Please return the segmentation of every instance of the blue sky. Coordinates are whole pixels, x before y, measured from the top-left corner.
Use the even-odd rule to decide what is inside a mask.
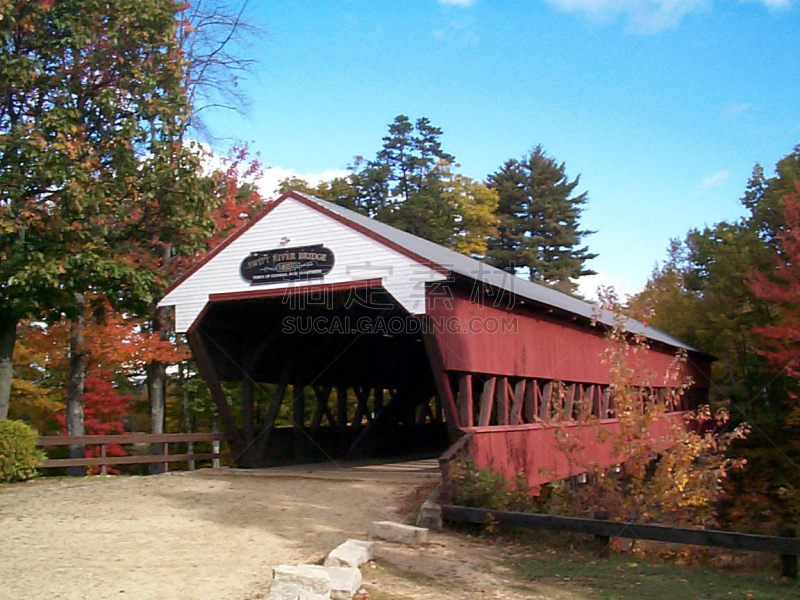
[[[425,116],[443,130],[443,146],[458,159],[463,174],[482,180],[510,158],[519,158],[537,144],[566,166],[569,177],[581,176],[579,190],[589,192],[582,225],[597,232],[585,240],[599,256],[590,265],[601,274],[582,288],[612,282],[622,293],[638,290],[664,255],[670,238],[683,237],[689,229],[741,216],[739,200],[756,161],[772,172],[775,162],[800,143],[800,9],[792,0],[550,0],[544,1],[390,0],[250,0],[246,18],[267,32],[239,52],[259,61],[241,87],[250,102],[243,115],[220,110],[207,113],[206,121],[217,138],[213,149],[222,152],[231,139],[247,142],[269,168],[267,180],[283,177],[287,172],[317,176],[345,168],[357,154],[372,158],[395,115]]]

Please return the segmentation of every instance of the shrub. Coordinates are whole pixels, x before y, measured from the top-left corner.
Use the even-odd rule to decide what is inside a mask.
[[[520,474],[513,483],[508,481],[501,475],[492,469],[477,469],[470,458],[455,460],[451,465],[450,479],[453,484],[453,503],[457,505],[497,510],[523,511],[532,507],[528,488],[524,475]]]
[[[45,460],[46,454],[36,446],[37,438],[37,432],[21,421],[9,420],[0,420],[0,482],[9,482],[22,481],[33,477],[37,474],[36,466]]]

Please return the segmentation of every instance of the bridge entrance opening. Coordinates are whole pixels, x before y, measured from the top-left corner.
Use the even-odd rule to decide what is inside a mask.
[[[209,382],[238,465],[251,468],[296,462],[316,462],[328,459],[421,456],[441,453],[448,445],[445,413],[437,393],[423,334],[423,321],[405,310],[381,287],[363,285],[339,290],[299,287],[256,298],[214,298],[187,336],[202,373]]]

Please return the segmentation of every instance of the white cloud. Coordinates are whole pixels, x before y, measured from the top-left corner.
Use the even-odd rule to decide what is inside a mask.
[[[324,181],[330,181],[338,177],[345,177],[350,173],[346,170],[336,169],[330,169],[317,173],[310,172],[303,173],[277,166],[264,169],[263,173],[255,182],[263,198],[267,200],[277,197],[277,191],[280,183],[286,179],[296,177],[309,183],[310,185],[315,186]]]
[[[244,180],[254,184],[265,201],[277,198],[280,183],[287,179],[296,177],[305,181],[312,186],[316,186],[325,181],[330,181],[336,178],[349,176],[349,171],[341,169],[328,169],[318,173],[310,172],[303,173],[278,166],[263,168],[257,176],[248,176]],[[225,171],[231,163],[229,159],[219,153],[213,152],[206,143],[191,142],[196,143],[202,153],[202,161],[205,171],[209,173],[218,170]],[[246,165],[242,165],[242,174],[246,168]]]
[[[740,0],[746,2],[750,2],[761,3],[771,10],[784,10],[792,7],[792,0]]]
[[[440,5],[449,6],[468,7],[474,4],[475,0],[439,0]]]
[[[736,119],[739,117],[750,108],[750,103],[729,103],[723,110],[724,116],[730,119]]]
[[[613,279],[609,276],[601,271],[594,275],[581,277],[577,281],[578,287],[578,291],[586,300],[591,302],[597,300],[597,291],[598,287],[613,287],[617,295],[621,301],[625,301],[627,297],[641,292],[644,286],[643,284],[637,284],[625,279]]]
[[[582,15],[595,22],[602,23],[615,20],[621,17],[626,21],[628,30],[643,34],[652,34],[674,27],[689,13],[710,9],[714,0],[546,0],[552,5],[565,11]],[[792,0],[739,0],[743,2],[759,2],[771,10],[784,9],[791,7]]]
[[[655,33],[673,27],[688,13],[704,8],[710,4],[710,0],[548,0],[549,3],[569,12],[580,14],[595,22],[601,23],[615,20],[621,16],[626,20],[628,28],[638,33]]]
[[[727,171],[721,170],[723,171],[718,171],[709,176],[705,177],[697,189],[699,192],[703,192],[712,188],[717,187],[725,183],[729,179],[730,173]]]

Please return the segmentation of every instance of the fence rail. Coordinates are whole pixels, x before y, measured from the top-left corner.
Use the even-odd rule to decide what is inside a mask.
[[[155,463],[163,463],[165,471],[169,462],[184,462],[198,460],[211,460],[216,461],[229,455],[220,452],[219,443],[225,439],[224,433],[156,434],[133,433],[118,435],[58,436],[40,436],[37,443],[41,447],[74,446],[100,446],[100,457],[78,458],[46,459],[38,468],[54,468],[100,466],[104,474],[107,466]],[[161,444],[161,453],[135,456],[106,456],[107,445],[129,445],[131,444]],[[212,452],[169,454],[169,443],[184,443],[189,442],[212,442],[213,446]]]
[[[501,511],[450,505],[443,505],[442,516],[444,521],[484,524],[491,521],[503,524],[594,535],[607,541],[611,537],[617,537],[694,545],[779,554],[781,558],[783,575],[797,578],[797,557],[800,553],[800,542],[793,528],[785,528],[782,532],[782,537],[701,529],[671,527],[660,525],[613,521],[601,519],[578,518],[526,513]]]

